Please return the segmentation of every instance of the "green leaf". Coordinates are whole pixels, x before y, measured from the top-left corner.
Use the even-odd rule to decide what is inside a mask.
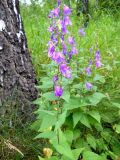
[[[81,134],[80,130],[78,129],[74,129],[73,132],[73,140],[75,140],[79,138]]]
[[[50,139],[54,137],[55,136],[56,136],[55,132],[51,131],[47,131],[49,132],[45,132],[38,134],[35,138],[35,139],[42,138],[46,138]]]
[[[39,116],[41,120],[40,130],[38,131],[44,131],[49,130],[52,126],[56,124],[57,118],[57,114],[55,110],[55,112],[51,111],[43,110],[39,110]]]
[[[57,119],[59,119],[56,121],[55,130],[56,130],[60,128],[64,123],[66,118],[67,113],[66,109],[62,114],[59,114]]]
[[[87,141],[90,146],[94,149],[96,149],[96,139],[90,134],[88,134],[87,137]]]
[[[51,92],[47,92],[42,95],[42,98],[43,96],[46,100],[51,101],[58,100],[58,99],[55,95],[53,91]]]
[[[87,114],[86,116],[85,114],[81,116],[80,122],[86,126],[87,127],[91,129],[91,126],[88,119]]]
[[[36,88],[44,89],[48,89],[53,88],[53,84],[54,86],[53,81],[48,80],[46,81],[41,85]]]
[[[51,157],[46,160],[58,160],[58,157],[54,156],[55,157]]]
[[[76,84],[71,87],[74,89],[82,89],[83,87],[83,83],[78,83],[80,84]]]
[[[67,102],[69,102],[70,98],[70,92],[66,91],[64,92],[63,93],[63,94],[61,98],[65,100]]]
[[[116,133],[120,134],[120,124],[115,124],[113,127],[116,132]]]
[[[98,122],[100,123],[101,118],[99,112],[97,111],[89,111],[88,114],[92,117]]]
[[[83,107],[88,105],[88,103],[86,103],[84,99],[81,99],[76,97],[72,97],[69,101],[69,103],[66,103],[65,101],[64,106],[67,110],[71,110],[77,108]]]
[[[82,117],[82,114],[84,113],[80,112],[74,112],[73,115],[73,126],[75,127]]]
[[[45,160],[45,158],[43,158],[40,156],[38,156],[39,160]]]
[[[82,112],[74,112],[73,115],[73,123],[75,128],[76,125],[79,121],[86,126],[86,127],[91,128],[88,118],[86,114]]]
[[[80,154],[83,152],[84,148],[80,148],[72,150],[72,152],[74,156],[75,160],[77,160],[78,159]]]
[[[118,103],[112,103],[113,105],[114,106],[120,109],[120,104]]]
[[[74,160],[74,157],[71,149],[69,145],[70,144],[68,144],[63,132],[59,129],[58,135],[57,137],[52,139],[51,141],[50,139],[50,142],[59,153],[67,157],[71,160]],[[58,138],[59,136],[59,144],[58,142]]]
[[[98,74],[94,77],[94,79],[92,80],[96,81],[100,81],[101,83],[105,83],[105,78],[102,76]]]
[[[31,129],[37,131],[40,129],[41,119],[38,119],[31,125]]]
[[[104,94],[97,92],[92,95],[88,97],[89,101],[90,101],[91,105],[97,105],[102,99],[106,97]]]
[[[64,133],[65,136],[67,141],[70,145],[72,144],[73,136],[73,132],[70,130],[66,130]]]
[[[86,160],[104,160],[103,157],[102,157],[95,153],[91,151],[85,151],[83,154],[83,159]]]

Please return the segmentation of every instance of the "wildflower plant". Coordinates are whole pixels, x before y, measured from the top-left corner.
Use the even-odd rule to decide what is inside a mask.
[[[54,83],[54,86],[55,94],[57,97],[61,97],[63,93],[63,89],[60,83],[61,78],[64,77],[68,79],[71,79],[72,77],[72,71],[69,65],[73,55],[76,54],[77,54],[77,50],[75,41],[68,30],[68,27],[72,25],[72,23],[70,19],[70,14],[71,16],[72,11],[69,7],[61,3],[61,1],[58,1],[58,6],[50,12],[49,17],[51,20],[51,24],[48,30],[51,34],[51,36],[50,40],[48,44],[48,56],[51,60],[55,62],[58,67],[58,71],[55,74],[53,79]]]
[[[39,86],[41,92],[40,97],[34,102],[40,106],[36,113],[38,116],[36,122],[31,126],[36,129],[39,133],[35,138],[43,138],[49,140],[47,147],[51,144],[55,151],[53,151],[51,157],[48,159],[63,160],[73,160],[84,159],[89,160],[89,157],[92,157],[92,160],[106,160],[108,156],[112,157],[116,156],[109,149],[106,144],[104,136],[106,133],[104,130],[102,123],[103,120],[100,113],[98,109],[102,102],[108,103],[109,99],[104,93],[101,93],[101,86],[105,83],[105,79],[102,75],[102,67],[104,66],[101,61],[100,51],[97,44],[88,49],[88,56],[85,56],[85,59],[80,56],[79,53],[80,49],[77,49],[75,40],[69,31],[69,29],[72,25],[70,18],[72,11],[69,7],[63,4],[61,0],[57,0],[57,7],[50,12],[49,17],[51,23],[48,29],[50,33],[50,40],[48,43],[48,56],[52,62],[47,65],[43,65],[43,67],[46,72],[46,77],[41,78],[42,85]],[[77,34],[83,38],[85,37],[85,31],[82,27]],[[39,159],[46,159],[48,158],[43,158],[39,157]]]

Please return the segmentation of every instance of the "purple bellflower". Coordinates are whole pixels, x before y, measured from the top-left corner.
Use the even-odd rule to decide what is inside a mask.
[[[69,16],[70,15],[72,11],[68,6],[64,5],[63,12],[64,17],[65,16]]]
[[[55,86],[55,96],[57,97],[61,97],[63,93],[63,88],[60,86]]]
[[[64,63],[60,65],[60,71],[63,76],[69,79],[72,77],[71,69]]]
[[[74,45],[75,43],[74,38],[71,36],[68,37],[68,42],[70,45]]]
[[[90,82],[86,82],[85,87],[87,88],[85,89],[91,90],[93,86]]]
[[[101,61],[100,60],[100,52],[101,51],[97,50],[95,56],[96,64],[96,68],[100,68],[102,65]]]
[[[71,23],[69,16],[65,16],[67,17],[64,17],[64,23],[66,26],[71,25],[72,25],[72,21]]]
[[[81,28],[79,31],[79,35],[83,37],[85,36],[85,33],[84,28]]]
[[[68,79],[72,78],[72,73],[71,69],[68,65],[67,63],[69,57],[69,64],[73,55],[78,53],[75,42],[74,38],[71,36],[68,30],[68,26],[71,26],[72,24],[72,23],[69,16],[71,15],[72,11],[68,6],[64,5],[61,4],[61,0],[57,0],[58,7],[54,9],[50,12],[49,17],[51,19],[51,23],[49,28],[48,29],[49,33],[50,31],[50,40],[48,44],[48,57],[55,62],[59,69],[57,75],[54,75],[53,80],[54,84],[54,88],[55,96],[59,97],[62,96],[63,92],[63,90],[61,86],[59,80],[60,82],[59,76],[63,75],[62,76]],[[69,48],[67,48],[67,44],[69,44]],[[67,38],[68,36],[68,40]]]

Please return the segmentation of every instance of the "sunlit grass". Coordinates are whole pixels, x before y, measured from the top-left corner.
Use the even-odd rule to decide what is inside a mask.
[[[103,60],[107,58],[110,59],[111,55],[115,61],[116,58],[116,60],[120,59],[120,21],[119,14],[114,16],[110,13],[102,12],[100,13],[96,12],[91,16],[90,17],[90,21],[87,28],[86,29],[86,35],[83,39],[78,36],[78,29],[82,27],[84,25],[82,24],[83,20],[82,15],[79,19],[73,12],[73,16],[71,18],[73,23],[73,27],[71,29],[72,32],[78,45],[78,48],[80,48],[79,53],[81,57],[81,54],[87,54],[88,51],[91,46],[98,44],[99,47],[102,55]],[[47,30],[49,25],[48,12],[49,14],[49,8],[45,6],[45,8],[41,8],[41,7],[35,5],[35,6],[28,7],[26,6],[22,6],[21,11],[23,20],[28,42],[28,46],[32,56],[33,62],[38,79],[41,75],[41,64],[50,62],[49,61],[47,55],[47,44],[49,40],[49,34]]]

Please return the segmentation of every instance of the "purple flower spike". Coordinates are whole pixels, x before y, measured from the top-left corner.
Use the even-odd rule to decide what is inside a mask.
[[[58,75],[55,75],[53,78],[54,84],[57,80],[58,82]]]
[[[72,51],[72,54],[77,54],[78,52],[77,48],[75,47],[73,47],[71,51]]]
[[[100,59],[100,51],[98,49],[96,52],[96,56],[95,54],[97,60]]]
[[[69,44],[74,45],[75,43],[74,38],[71,36],[68,37],[68,42]]]
[[[54,31],[54,27],[52,26],[51,25],[48,29],[49,32],[53,32]]]
[[[61,0],[58,0],[58,6],[60,6],[61,2]]]
[[[49,17],[50,18],[55,18],[59,17],[60,10],[59,7],[54,9],[50,12]]]
[[[87,67],[85,70],[87,75],[91,75],[91,67]]]
[[[62,23],[62,28],[61,29],[63,34],[66,34],[67,32],[67,27],[63,24]]]
[[[96,63],[96,67],[99,68],[103,65],[102,64],[100,60],[100,52],[101,51],[97,50],[95,55]]]
[[[55,48],[53,44],[51,43],[53,42],[50,42],[48,50],[48,57],[52,57],[55,50]]]
[[[66,17],[68,14],[68,17],[71,13],[71,10],[68,6],[64,5],[63,13]]]
[[[71,22],[69,17],[67,15],[64,19],[64,23],[66,26],[71,25],[72,25],[72,22]]]
[[[87,82],[86,83],[85,85],[86,89],[91,90],[93,86],[91,83]]]
[[[72,77],[72,74],[70,68],[64,63],[65,64],[61,64],[60,67],[60,71],[63,76],[69,79],[73,78]]]
[[[65,44],[63,42],[62,46],[63,50],[63,53],[65,56],[67,52],[67,48]]]
[[[84,28],[81,28],[79,31],[79,35],[83,37],[85,36],[85,33]]]
[[[102,66],[102,62],[101,64],[100,60],[96,60],[96,67],[99,68]]]
[[[63,93],[63,90],[61,86],[55,86],[55,96],[57,97],[61,97]]]
[[[61,52],[57,51],[53,53],[52,59],[55,61],[56,61],[57,64],[59,64],[63,62],[65,62],[65,60],[64,56]]]

